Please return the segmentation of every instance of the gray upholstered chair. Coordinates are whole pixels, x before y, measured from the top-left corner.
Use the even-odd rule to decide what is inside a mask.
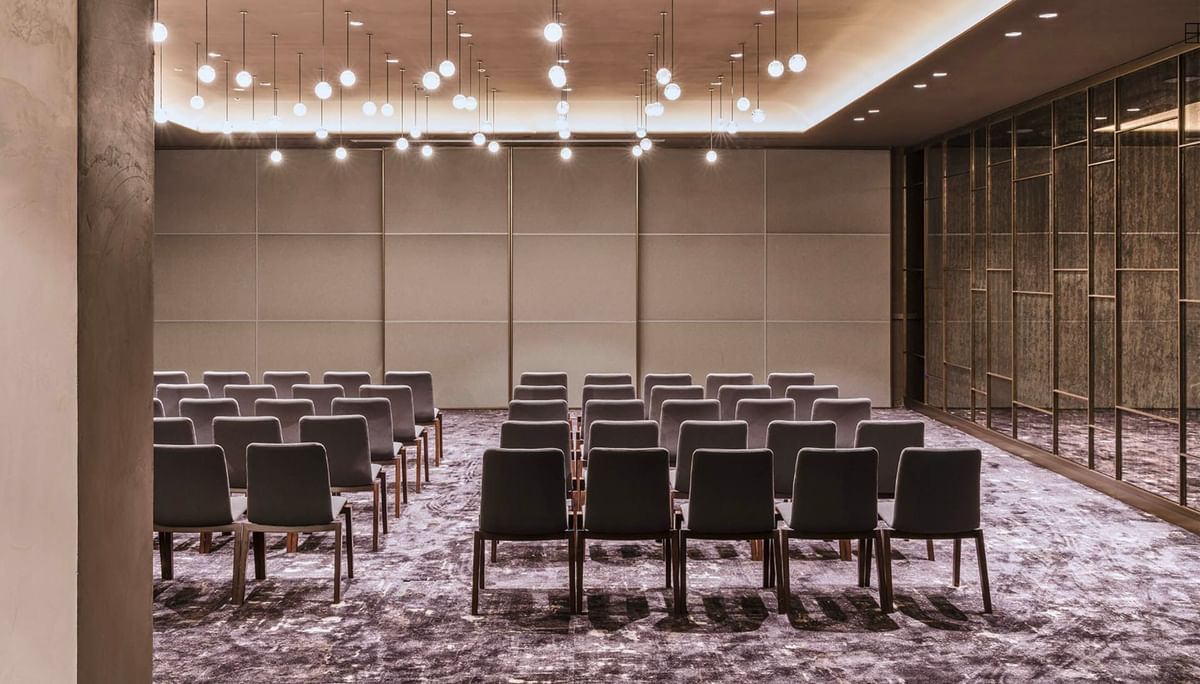
[[[153,448],[153,528],[158,534],[162,580],[173,580],[173,535],[179,533],[236,533],[240,528],[239,520],[246,510],[246,498],[231,497],[224,456],[220,447],[213,445],[158,445]],[[241,534],[235,537],[233,572],[233,594],[236,600],[239,577],[237,561],[239,557]]]
[[[818,399],[825,398],[839,398],[839,389],[837,385],[792,385],[785,390],[785,397],[794,400],[796,407],[796,420],[805,421],[812,420],[812,403]]]
[[[833,420],[837,425],[837,448],[848,448],[854,446],[858,423],[862,421],[871,419],[871,400],[866,398],[845,398],[833,399],[826,398],[814,400],[812,410],[812,420]]]
[[[705,398],[712,399],[718,399],[718,394],[721,387],[728,385],[750,385],[754,384],[754,376],[750,373],[708,373],[705,379]]]
[[[322,382],[325,384],[333,384],[342,385],[344,392],[343,397],[348,398],[357,398],[359,395],[359,390],[363,385],[370,384],[372,380],[369,372],[361,371],[328,371],[323,374]]]
[[[246,487],[246,451],[248,446],[253,443],[275,444],[282,443],[282,435],[279,420],[273,417],[215,417],[212,422],[213,442],[223,449],[227,467],[230,490],[244,492]]]
[[[190,418],[176,417],[162,417],[154,419],[153,430],[153,444],[172,445],[196,445],[196,437],[193,423]]]
[[[717,397],[720,404],[720,414],[722,420],[735,420],[737,404],[740,400],[753,398],[758,399],[770,399],[771,391],[768,385],[747,385],[726,385],[719,388]]]
[[[781,421],[777,420],[768,425],[766,448],[772,451],[775,489],[776,498],[784,499],[792,497],[795,466],[798,453],[804,448],[834,449],[836,444],[836,425],[831,421]]]
[[[309,416],[301,419],[301,441],[306,442],[315,442],[325,446],[331,490],[335,494],[358,492],[372,492],[372,551],[378,551],[379,527],[385,503],[381,502],[381,496],[385,496],[382,466],[371,461],[367,419],[360,415],[342,415],[338,416]]]
[[[313,404],[316,416],[326,416],[331,415],[333,399],[346,396],[344,387],[339,384],[297,384],[292,387],[293,399],[309,399]]]
[[[581,406],[586,412],[587,403],[594,400],[615,400],[636,399],[636,389],[632,384],[618,385],[586,385],[582,387]]]
[[[420,493],[422,489],[422,468],[424,468],[424,481],[429,482],[428,428],[417,423],[416,418],[415,400],[416,394],[411,386],[390,384],[380,385],[371,384],[360,387],[360,396],[370,398],[385,398],[390,402],[392,427],[392,440],[397,448],[395,457],[392,463],[396,469],[395,479],[398,492],[396,499],[396,516],[399,516],[401,502],[407,503],[408,484],[407,471],[407,451],[409,447],[414,448],[415,492]]]
[[[674,516],[669,491],[669,468],[667,451],[661,448],[633,449],[594,448],[590,454],[586,482],[588,500],[577,536],[578,547],[574,556],[578,565],[575,573],[577,606],[575,612],[582,613],[584,604],[583,563],[587,555],[587,540],[656,540],[662,542],[665,567],[665,584],[669,589],[672,585],[673,563]]]
[[[752,449],[767,448],[767,434],[770,424],[774,421],[794,421],[795,401],[784,398],[778,399],[768,398],[747,398],[738,400],[733,419],[744,421],[748,424],[747,447]]]
[[[183,371],[155,371],[153,375],[154,379],[154,386],[156,387],[161,384],[189,384],[190,381],[187,373]]]
[[[292,387],[298,384],[311,384],[311,377],[308,371],[265,371],[263,375],[263,383],[272,385],[276,388],[277,398],[284,399],[289,399],[293,398]]]
[[[897,474],[895,500],[879,502],[879,514],[886,526],[881,529],[881,552],[884,558],[885,579],[881,579],[881,602],[885,613],[894,610],[892,584],[891,539],[954,539],[953,585],[960,585],[961,543],[963,539],[974,538],[985,614],[992,612],[983,533],[980,522],[980,484],[981,452],[977,449],[948,449],[908,448],[901,454]]]
[[[401,466],[399,455],[402,447],[393,440],[393,423],[391,403],[386,397],[360,398],[335,398],[332,403],[332,416],[363,416],[367,421],[370,458],[373,465],[393,465],[399,470]],[[387,502],[386,494],[387,486],[386,471],[380,470],[378,474],[382,489],[381,495],[382,507],[380,514],[384,533],[388,532],[388,523],[386,514]],[[402,483],[406,478],[406,474],[403,470],[395,475]],[[399,518],[400,506],[396,505],[395,515]]]
[[[894,497],[897,469],[901,453],[908,447],[924,447],[924,421],[915,420],[889,421],[885,420],[862,420],[858,424],[855,440],[855,447],[873,447],[878,453],[878,498],[889,498]]]
[[[764,543],[763,563],[763,588],[769,588],[778,572],[779,555],[773,490],[772,457],[768,450],[726,449],[698,449],[692,456],[690,483],[691,498],[683,508],[676,555],[677,566],[675,611],[678,616],[686,615],[687,543],[689,539],[745,540]],[[784,599],[778,588],[780,611],[785,610]]]
[[[567,390],[566,386],[560,385],[526,385],[522,384],[514,387],[512,397],[513,400],[528,400],[541,401],[556,400],[567,401]]]
[[[583,382],[584,386],[593,385],[634,385],[633,375],[627,373],[586,373]]]
[[[165,417],[165,407],[161,400],[156,397],[152,398],[152,413],[155,418]]]
[[[601,420],[594,420],[591,424],[589,430],[589,444],[591,449],[602,448],[629,449],[642,449],[658,447],[658,425],[656,421],[648,420],[625,421]]]
[[[523,541],[564,540],[568,548],[569,602],[573,613],[577,605],[575,573],[576,568],[574,532],[570,528],[562,494],[567,485],[562,466],[568,455],[558,449],[500,449],[487,449],[483,454],[479,525],[473,536],[473,546],[471,614],[478,614],[480,591],[485,588],[485,543],[490,540]]]
[[[414,419],[417,426],[423,429],[418,432],[422,443],[422,457],[426,465],[426,476],[428,476],[428,458],[429,446],[427,429],[432,428],[434,432],[435,444],[434,464],[440,466],[443,454],[444,421],[442,412],[436,407],[432,373],[425,371],[390,371],[385,374],[384,381],[385,385],[401,385],[410,387],[413,395]]]
[[[615,421],[630,421],[641,420],[644,413],[644,403],[639,399],[593,399],[585,403],[583,411],[582,422],[583,445],[581,453],[586,460],[590,448],[590,427],[596,420]]]
[[[645,417],[650,420],[661,421],[661,407],[663,402],[674,399],[683,399],[698,400],[704,398],[704,390],[702,386],[696,385],[656,385],[650,389],[648,397],[643,400],[648,401],[648,405]]]
[[[534,386],[557,386],[568,387],[568,375],[566,372],[556,371],[547,372],[543,371],[529,371],[522,372],[519,378],[519,385]]]
[[[569,421],[570,416],[567,402],[563,400],[514,400],[509,403],[507,419],[519,421]]]
[[[192,419],[195,431],[197,444],[213,444],[212,420],[219,416],[240,416],[237,403],[234,399],[221,398],[223,399],[182,399],[179,403],[180,416]]]
[[[277,391],[275,387],[269,384],[237,385],[230,384],[224,387],[225,397],[234,399],[238,403],[240,415],[245,416],[255,416],[255,401],[259,399],[277,399]]]
[[[783,524],[779,530],[780,562],[780,596],[786,613],[790,597],[790,566],[787,552],[789,538],[829,540],[857,539],[859,547],[858,586],[867,588],[870,584],[872,548],[879,538],[876,499],[877,452],[872,448],[848,449],[826,449],[804,448],[799,451],[795,469],[794,486],[790,502],[777,505]],[[878,558],[880,577],[885,571],[881,553]]]
[[[677,463],[679,432],[681,424],[688,420],[699,420],[712,421],[719,420],[720,414],[719,402],[715,399],[680,400],[674,399],[662,402],[659,426],[659,446],[667,449],[672,464]]]
[[[203,374],[203,383],[208,387],[211,398],[224,398],[224,388],[228,385],[247,385],[252,383],[251,377],[248,372],[238,371],[205,371]]]
[[[344,523],[344,540],[347,557],[348,577],[353,578],[353,530],[350,504],[343,496],[331,495],[330,473],[324,446],[316,443],[292,444],[251,444],[247,450],[247,521],[241,528],[241,553],[238,563],[241,579],[235,602],[240,604],[245,598],[245,568],[249,546],[248,537],[253,539],[256,579],[266,579],[265,533],[285,533],[289,534],[334,532],[334,604],[341,601],[341,560]]]
[[[165,417],[179,417],[179,401],[183,399],[189,399],[210,398],[208,386],[198,383],[190,384],[161,384],[156,387],[156,396],[163,404]]]
[[[315,408],[312,400],[306,399],[260,399],[255,401],[255,409],[254,414],[259,417],[274,417],[280,421],[283,443],[295,443],[300,441],[300,421],[303,417],[315,415]]]
[[[673,488],[677,499],[689,498],[692,461],[695,451],[702,449],[741,450],[746,449],[747,427],[745,421],[732,421],[686,420],[680,426],[676,466],[673,476]]]
[[[564,492],[568,497],[570,493],[570,428],[569,423],[562,421],[504,421],[501,425],[499,445],[501,449],[555,449],[561,451],[564,456],[562,466],[564,478]]]
[[[690,373],[647,373],[643,375],[642,384],[641,398],[649,403],[654,388],[660,386],[668,386],[693,385],[692,377]]]
[[[815,374],[811,373],[779,372],[769,374],[767,383],[771,390],[771,394],[772,398],[782,398],[786,397],[786,391],[788,387],[796,385],[815,385]]]

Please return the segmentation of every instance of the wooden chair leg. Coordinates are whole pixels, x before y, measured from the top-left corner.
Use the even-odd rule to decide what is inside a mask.
[[[890,536],[886,530],[880,530],[879,535],[880,550],[879,554],[880,592],[880,600],[882,612],[889,613],[894,612],[892,564],[892,558],[890,540]]]
[[[292,553],[297,552],[299,535],[298,533],[287,533],[286,538],[286,553]]]
[[[161,580],[169,580],[173,579],[173,533],[169,532],[158,532],[160,552]]]
[[[429,440],[428,431],[424,431],[422,438],[422,446],[421,450],[425,472],[425,481],[426,483],[430,482],[430,478],[431,472],[429,456]]]
[[[669,589],[673,587],[672,576],[674,571],[673,564],[673,556],[671,538],[672,537],[668,536],[663,539],[663,551],[665,567],[665,586]]]
[[[382,530],[384,534],[388,534],[388,525],[387,512],[388,508],[387,501],[387,484],[386,471],[381,470],[379,476],[379,481],[378,488],[380,495],[380,517],[382,525]]]
[[[984,612],[989,614],[993,612],[990,591],[990,586],[987,568],[983,532],[979,530],[975,536],[976,550],[978,561],[981,588],[984,606]]]
[[[253,541],[255,564],[255,572],[256,580],[262,580],[266,578],[265,538],[265,533],[261,532],[254,532],[252,536]]]
[[[864,538],[864,544],[860,549],[860,553],[866,556],[862,559],[863,567],[863,576],[862,587],[870,587],[871,575],[871,567],[874,543],[874,539],[871,537]]]
[[[486,574],[485,553],[486,539],[481,538],[480,543],[479,558],[480,562],[479,567],[479,587],[481,591],[486,588]]]
[[[852,559],[852,553],[850,540],[846,540],[838,540],[839,552],[840,561],[848,561]]]
[[[249,541],[247,532],[240,528],[235,534],[235,580],[233,601],[236,606],[244,603],[246,579],[246,565],[248,557],[248,551]]]
[[[772,546],[770,542],[759,541],[762,552],[763,589],[772,588],[772,566],[773,562],[772,551]]]
[[[686,547],[686,535],[680,535],[678,540],[677,563],[678,572],[677,583],[677,596],[675,608],[677,617],[685,617],[687,612],[686,601],[686,568],[687,562]]]
[[[402,446],[399,455],[399,460],[394,474],[395,484],[397,490],[395,498],[395,517],[400,517],[401,503],[407,503],[407,493],[408,485],[406,448]]]
[[[347,563],[347,577],[353,580],[354,574],[353,529],[352,522],[352,511],[348,505],[343,511],[345,532],[344,536],[345,538],[344,542],[346,547]]]
[[[414,484],[414,493],[421,493],[422,489],[421,464],[421,450],[419,442],[417,443],[414,461],[414,473],[415,477]]]
[[[866,539],[858,539],[858,560],[857,564],[858,576],[858,586],[863,587],[867,586],[865,576],[869,561],[867,557],[866,544]]]
[[[380,500],[379,495],[380,493],[378,481],[373,484],[372,513],[372,551],[376,553],[379,549],[379,537],[380,505]]]
[[[478,615],[478,610],[480,583],[480,571],[483,555],[482,550],[483,544],[477,531],[473,536],[472,577],[471,614]]]
[[[578,542],[574,533],[567,533],[569,589],[569,613],[574,614],[580,610],[577,589],[577,574],[581,568],[577,568],[578,547]]]
[[[960,587],[961,548],[962,546],[961,539],[953,539],[953,587]]]
[[[497,547],[498,543],[495,539],[491,540],[490,557],[490,562],[495,563],[497,559]]]
[[[788,615],[790,611],[790,562],[788,552],[788,531],[780,529],[775,542],[777,546],[777,568],[778,580],[776,585],[778,612],[782,615]]]
[[[933,540],[929,538],[926,542],[927,552],[927,556],[928,560],[933,561],[935,560],[935,554]]]
[[[435,450],[436,448],[435,461],[436,465],[440,466],[443,455],[443,434],[444,426],[442,414],[439,412],[435,419],[435,423],[434,427],[435,433]]]
[[[208,532],[200,532],[199,553],[206,554],[211,551],[212,543],[212,533]]]
[[[342,550],[341,546],[342,542],[342,529],[340,525],[335,528],[334,570],[334,598],[333,603],[341,603],[341,568]]]

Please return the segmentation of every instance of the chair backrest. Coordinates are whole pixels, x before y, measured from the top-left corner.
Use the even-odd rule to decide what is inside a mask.
[[[432,373],[427,371],[390,371],[385,373],[384,380],[385,385],[409,386],[413,393],[414,420],[419,424],[431,423],[435,419],[436,407]]]
[[[224,387],[225,397],[234,399],[238,404],[241,416],[253,416],[255,409],[254,403],[258,399],[277,399],[277,391],[275,387],[269,384],[235,385],[231,384]]]
[[[625,385],[586,385],[582,388],[581,407],[585,415],[588,403],[595,400],[615,400],[636,399],[636,388],[631,384]]]
[[[908,447],[924,447],[925,422],[918,420],[892,421],[880,420],[865,420],[858,423],[855,441],[855,447],[873,447],[878,453],[878,496],[886,498],[891,496],[895,493],[896,476],[900,455]]]
[[[739,450],[746,450],[747,426],[744,421],[696,420],[687,420],[680,426],[675,478],[675,489],[683,496],[688,496],[690,476],[694,452],[700,449]]]
[[[154,386],[156,387],[161,384],[189,384],[190,381],[187,373],[183,371],[156,371],[153,373],[154,379]]]
[[[747,447],[752,449],[769,448],[767,444],[767,431],[772,421],[794,421],[795,405],[793,400],[784,398],[746,398],[738,401],[735,410],[734,419],[746,422],[748,426],[747,441]]]
[[[213,444],[212,420],[219,416],[240,416],[236,400],[225,398],[220,399],[182,399],[179,403],[180,416],[192,419],[195,431],[197,444]]]
[[[591,423],[587,436],[589,446],[592,450],[600,448],[635,449],[658,448],[658,425],[656,421],[648,420],[639,420],[631,421],[595,420]]]
[[[168,445],[158,444],[153,447],[153,521],[155,525],[179,527],[197,527],[227,525],[233,523],[225,460],[222,449],[215,445]]]
[[[730,449],[699,449],[692,455],[687,530],[702,534],[754,534],[770,532],[776,528],[771,454],[768,450]]]
[[[161,384],[156,387],[156,396],[163,404],[165,417],[179,417],[179,401],[183,399],[210,398],[208,386],[198,383],[189,384]]]
[[[619,421],[628,421],[641,420],[644,413],[644,403],[639,399],[629,398],[627,399],[593,399],[585,403],[583,411],[582,432],[584,436],[583,453],[587,454],[590,447],[590,427],[596,420]]]
[[[722,420],[731,420],[735,418],[737,404],[739,400],[750,398],[770,399],[770,386],[745,384],[746,385],[725,385],[718,389],[718,399],[720,403],[720,414]]]
[[[940,534],[966,532],[978,529],[980,525],[980,484],[981,452],[977,449],[951,449],[907,448],[902,453],[898,466],[892,527],[899,531],[930,534]]]
[[[224,387],[232,384],[247,385],[253,382],[249,373],[241,371],[205,371],[203,374],[203,383],[208,387],[211,398],[224,398]]]
[[[300,421],[303,417],[315,415],[314,403],[308,399],[260,399],[255,401],[255,415],[259,417],[274,417],[279,420],[282,433],[282,439],[284,443],[295,443],[300,441]]]
[[[301,441],[306,442],[317,442],[324,446],[328,462],[329,479],[333,487],[364,487],[372,484],[371,458],[367,419],[360,415],[344,415],[340,416],[311,416],[302,418],[300,422]]]
[[[877,528],[878,508],[876,492],[877,452],[872,448],[831,449],[804,448],[799,451],[795,470],[790,521],[785,521],[794,531],[821,534],[845,532],[869,533]]]
[[[335,416],[350,416],[357,415],[366,418],[368,427],[368,441],[371,459],[375,461],[390,461],[396,459],[393,438],[393,423],[390,402],[387,398],[377,397],[375,398],[338,398],[333,400],[331,413]]]
[[[569,456],[571,452],[571,431],[569,421],[505,421],[501,424],[500,439],[500,448],[528,450],[533,449],[552,449],[563,453],[561,466],[565,477],[569,477]]]
[[[264,371],[263,376],[263,383],[275,386],[277,399],[293,399],[292,387],[296,384],[311,384],[311,375],[306,371]]]
[[[558,449],[524,449],[490,448],[483,453],[479,529],[486,533],[517,536],[548,536],[567,532],[567,521],[563,493],[567,485],[561,465],[567,457]]]
[[[153,416],[157,418],[160,417],[165,417],[165,407],[161,400],[156,397],[152,398],[152,408]]]
[[[313,403],[315,415],[322,416],[331,415],[333,398],[346,397],[344,387],[339,384],[296,384],[292,389],[294,399],[308,399]]]
[[[349,398],[358,398],[361,386],[372,383],[370,373],[363,371],[328,371],[323,374],[323,384],[334,384],[341,385],[344,390],[344,397]]]
[[[586,373],[584,379],[584,386],[593,385],[633,385],[634,383],[632,374],[626,373]]]
[[[786,391],[788,387],[796,385],[815,385],[815,374],[811,373],[785,372],[769,373],[767,383],[771,390],[771,398],[782,398],[786,397]]]
[[[648,403],[645,417],[650,420],[661,421],[661,407],[663,402],[674,399],[685,399],[698,400],[704,398],[704,388],[699,385],[676,385],[660,384],[652,387],[649,391],[648,399],[644,398]]]
[[[567,401],[567,387],[560,385],[549,386],[529,385],[518,385],[513,388],[512,400],[530,400],[539,401],[558,400]]]
[[[569,410],[566,400],[554,399],[556,400],[514,400],[509,403],[507,419],[511,421],[569,421]]]
[[[871,400],[866,398],[849,398],[831,399],[818,399],[813,402],[812,415],[812,420],[833,420],[837,425],[837,448],[848,448],[854,445],[858,422],[871,419]]]
[[[677,461],[680,425],[687,420],[699,420],[712,421],[719,420],[720,414],[719,402],[715,399],[672,399],[662,402],[659,424],[659,446],[667,449],[673,463]]]
[[[592,448],[586,473],[587,504],[584,515],[584,528],[590,532],[602,534],[648,534],[665,532],[672,529],[673,514],[669,491],[669,468],[667,451],[661,448],[629,449],[607,448]]]
[[[398,442],[411,442],[417,438],[415,403],[415,393],[411,386],[387,384],[383,385],[368,384],[360,387],[360,396],[364,398],[386,398],[390,403],[392,427],[392,440]]]
[[[787,421],[775,420],[768,426],[766,447],[772,452],[775,488],[775,497],[780,498],[790,498],[792,494],[795,464],[799,451],[804,448],[833,449],[836,444],[836,424],[831,421]]]
[[[754,384],[754,378],[753,374],[747,373],[708,373],[705,379],[705,398],[712,399],[717,399],[719,390],[722,386],[731,385],[749,385]]]
[[[519,379],[519,385],[535,386],[557,386],[568,387],[568,375],[566,372],[554,371],[550,372],[534,371],[532,372],[522,372]]]
[[[641,398],[648,402],[653,401],[652,393],[654,388],[660,386],[686,386],[693,385],[692,377],[690,373],[647,373],[643,376],[642,385]],[[649,415],[648,418],[655,419],[655,415]]]
[[[302,443],[277,445],[255,443],[247,447],[247,519],[252,523],[282,526],[301,526],[332,523],[337,512],[332,510],[330,474],[325,449],[320,443]]]
[[[155,417],[153,427],[153,444],[172,445],[196,445],[196,437],[193,423],[190,418],[176,417]]]
[[[812,419],[812,403],[818,399],[825,398],[836,398],[840,395],[838,385],[792,385],[785,390],[785,397],[794,399],[796,407],[796,420],[807,421]]]
[[[253,443],[262,443],[275,444],[282,443],[282,433],[279,420],[273,417],[218,417],[213,419],[212,426],[214,443],[223,449],[229,477],[229,487],[243,490],[246,486],[246,448]]]

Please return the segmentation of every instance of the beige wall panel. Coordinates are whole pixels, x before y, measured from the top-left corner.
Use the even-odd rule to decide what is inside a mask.
[[[255,350],[256,340],[255,323],[189,322],[161,323],[154,324],[154,361],[156,370],[185,370],[193,382],[200,382],[203,372],[209,370],[235,370],[248,372],[257,377]]]
[[[387,370],[429,370],[434,376],[435,400],[439,408],[501,408],[507,406],[508,354],[508,322],[492,323],[386,323]]]
[[[293,236],[263,236],[259,238],[259,314],[262,320],[379,320],[382,312],[380,237],[325,235]]]
[[[441,149],[431,158],[424,158],[414,148],[403,154],[385,152],[383,158],[385,177],[385,224],[387,232],[416,233],[508,232],[508,150],[495,155],[481,148],[464,149]]]
[[[347,160],[337,161],[330,150],[287,150],[286,164],[274,165],[266,160],[267,151],[261,151],[258,160],[258,229],[260,233],[376,233],[381,231],[381,152],[373,150],[350,151]]]
[[[386,250],[386,308],[388,321],[508,321],[508,235],[389,235],[385,238]]]
[[[310,372],[315,382],[319,382],[325,371],[369,371],[374,380],[382,380],[383,331],[381,322],[266,322],[259,324],[258,343],[258,368],[262,370],[302,370]]]
[[[519,233],[634,233],[637,227],[637,175],[636,160],[624,149],[607,149],[585,148],[577,150],[571,162],[564,162],[556,149],[516,149],[512,152],[513,218],[513,231]]]
[[[635,236],[528,235],[513,237],[513,286],[514,320],[533,321],[632,321],[636,320],[637,258],[637,240]]]
[[[703,158],[703,151],[694,149],[659,149],[641,159],[641,190],[642,200],[640,229],[642,233],[762,233],[764,224],[764,163],[762,150],[723,150],[717,164],[707,164]]]
[[[159,235],[154,238],[153,268],[154,272],[154,314],[156,320],[253,320],[255,316],[255,237],[223,235]]]
[[[850,233],[888,233],[890,229],[890,191],[889,152],[885,150],[770,150],[766,152],[767,168],[767,225],[770,232]]]
[[[702,385],[706,374],[717,372],[752,372],[758,381],[765,382],[764,365],[764,328],[761,322],[645,322],[640,324],[641,373],[687,372],[693,374],[693,381]]]
[[[866,396],[877,406],[890,406],[889,373],[889,323],[885,321],[861,323],[768,323],[768,349],[769,369],[773,372],[814,372],[819,383],[839,385],[843,397]]]
[[[643,320],[759,320],[763,319],[764,269],[764,237],[760,235],[734,236],[666,236],[644,235],[640,238],[641,316]]]
[[[769,235],[767,239],[768,280],[767,291],[768,318],[773,320],[854,321],[886,321],[889,317],[890,266],[889,261],[890,235]]]
[[[584,376],[590,372],[619,372],[636,373],[636,323],[515,323],[513,333],[513,383],[517,382],[523,371],[564,371],[568,373],[569,399],[570,406],[579,406]]]
[[[252,150],[162,150],[155,153],[155,233],[254,233],[256,218],[256,182],[255,173],[257,152]]]

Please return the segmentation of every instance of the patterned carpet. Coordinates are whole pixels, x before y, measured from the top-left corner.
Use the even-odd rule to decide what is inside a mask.
[[[177,536],[174,581],[160,582],[155,553],[154,637],[156,682],[509,681],[687,680],[947,681],[968,679],[1018,681],[1083,679],[1158,681],[1200,680],[1200,538],[930,420],[928,445],[975,445],[984,451],[984,515],[995,615],[982,616],[973,548],[965,543],[962,587],[950,587],[950,542],[938,542],[938,560],[926,561],[922,542],[895,543],[896,614],[880,614],[875,589],[856,588],[854,564],[839,562],[832,544],[792,542],[792,614],[777,615],[772,591],[757,588],[762,577],[745,544],[700,541],[689,544],[689,619],[670,617],[670,592],[662,587],[662,559],[654,543],[594,542],[585,561],[586,615],[572,617],[567,610],[566,549],[552,544],[501,544],[498,563],[490,568],[479,617],[469,616],[471,536],[477,514],[479,454],[497,440],[501,412],[452,412],[447,415],[446,459],[423,494],[413,496],[376,553],[371,553],[369,515],[356,516],[355,579],[343,582],[343,603],[332,606],[332,537],[304,538],[299,553],[285,554],[283,537],[268,538],[268,580],[254,581],[251,567],[246,605],[234,608],[229,601],[233,543],[219,537],[210,555],[197,554],[197,537]],[[876,417],[913,418],[907,410],[883,410]]]

